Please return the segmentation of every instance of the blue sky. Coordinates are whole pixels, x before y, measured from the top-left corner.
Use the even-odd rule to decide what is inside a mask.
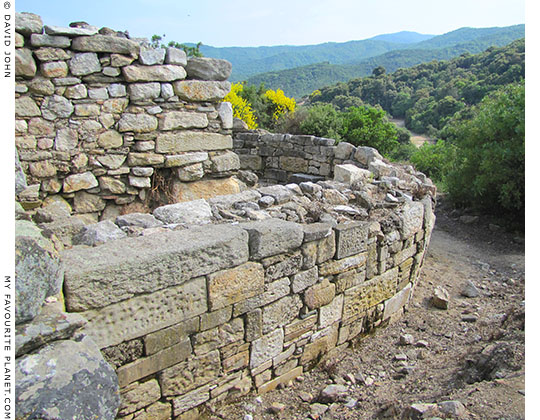
[[[525,0],[295,0],[275,0],[271,1],[241,0],[218,1],[206,0],[183,1],[179,0],[97,0],[89,1],[71,0],[16,0],[16,10],[32,12],[41,15],[45,24],[67,26],[70,22],[82,20],[99,27],[107,26],[116,30],[128,30],[131,36],[150,37],[154,34],[166,35],[166,41],[174,40],[180,42],[201,42],[206,45],[219,46],[301,45],[366,39],[376,35],[406,30],[429,34],[442,34],[465,26],[478,27],[508,26],[525,22]]]

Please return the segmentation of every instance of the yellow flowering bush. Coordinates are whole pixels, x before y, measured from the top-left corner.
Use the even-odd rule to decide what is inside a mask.
[[[275,91],[270,89],[266,91],[264,95],[272,104],[273,111],[272,116],[273,120],[276,121],[283,115],[287,113],[294,113],[296,106],[296,102],[294,98],[288,98],[280,88]]]
[[[250,104],[243,98],[239,95],[242,91],[244,87],[242,83],[232,83],[230,92],[225,96],[224,100],[231,103],[233,110],[233,116],[240,119],[246,123],[249,129],[256,129],[258,126],[255,116]]]

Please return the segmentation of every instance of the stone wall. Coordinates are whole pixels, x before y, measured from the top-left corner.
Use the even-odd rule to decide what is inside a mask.
[[[19,199],[26,208],[37,206],[48,195],[59,194],[70,202],[74,212],[89,214],[96,222],[103,211],[117,213],[117,208],[136,203],[149,205],[149,201],[187,201],[221,189],[224,193],[239,192],[239,187],[230,177],[238,168],[238,159],[232,151],[232,109],[229,103],[220,102],[230,89],[228,78],[232,67],[227,61],[207,58],[188,59],[183,51],[172,47],[152,49],[145,39],[131,39],[124,33],[80,23],[68,28],[43,25],[40,16],[28,13],[16,13],[16,144],[21,166],[26,175],[29,187],[20,192]],[[168,197],[149,197],[151,191],[165,193]]]
[[[64,291],[67,310],[80,313],[88,322],[82,331],[93,339],[116,369],[121,390],[120,418],[173,419],[209,401],[217,401],[252,390],[263,393],[290,382],[324,358],[337,354],[361,335],[399,315],[408,302],[418,277],[434,223],[432,199],[429,194],[414,200],[404,190],[367,178],[354,178],[363,169],[345,164],[335,170],[349,173],[348,181],[326,181],[262,187],[237,194],[159,207],[150,215],[133,214],[118,217],[110,229],[123,229],[130,236],[117,240],[111,238],[65,250],[62,254],[65,270]]]

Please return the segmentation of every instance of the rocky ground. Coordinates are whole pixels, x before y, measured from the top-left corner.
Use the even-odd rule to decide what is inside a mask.
[[[400,320],[363,338],[352,348],[347,349],[339,359],[325,362],[288,386],[258,397],[252,394],[207,408],[201,417],[210,420],[227,419],[249,420],[276,419],[435,419],[439,418],[516,420],[525,418],[525,311],[524,240],[518,235],[506,232],[493,221],[451,211],[443,202],[437,208],[437,222],[419,283],[408,311]],[[439,306],[447,309],[434,307],[434,295],[440,295]]]

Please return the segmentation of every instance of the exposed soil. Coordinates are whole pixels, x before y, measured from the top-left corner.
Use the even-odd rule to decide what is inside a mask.
[[[433,144],[435,143],[435,140],[427,136],[413,132],[409,130],[408,130],[410,134],[410,142],[416,146],[416,147],[420,147],[426,142]],[[388,120],[397,126],[395,127],[405,128],[405,121],[404,119],[392,118]]]
[[[516,420],[525,418],[525,367],[524,244],[516,235],[502,231],[484,218],[472,224],[461,224],[458,214],[447,209],[443,203],[437,207],[437,220],[427,257],[410,306],[402,318],[362,339],[353,347],[346,350],[340,357],[322,364],[288,386],[260,396],[250,394],[228,403],[218,403],[202,416],[209,419],[382,419],[439,418]],[[464,413],[451,415],[442,413],[421,416],[407,415],[407,408],[416,403],[439,403],[451,400],[461,402],[466,409]],[[347,387],[346,393],[337,402],[318,405],[320,392],[329,384],[340,384]],[[448,310],[437,309],[430,303],[436,286],[443,286],[450,294]],[[466,297],[461,294],[469,280],[481,293],[476,297]],[[325,414],[316,414],[317,409],[326,410]],[[411,344],[399,344],[409,340]]]

